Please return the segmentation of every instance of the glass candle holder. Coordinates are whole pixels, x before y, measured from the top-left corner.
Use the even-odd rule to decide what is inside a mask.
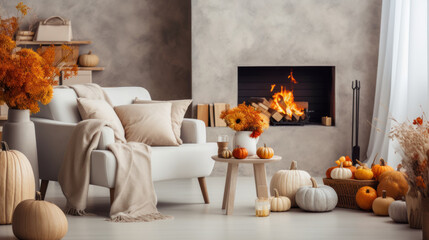
[[[266,217],[270,215],[270,202],[268,198],[257,198],[255,201],[255,208],[256,216],[259,217]]]
[[[228,135],[221,135],[219,136],[218,137],[218,143],[217,141],[218,147],[218,157],[222,157],[221,154],[224,150],[228,150],[228,146],[229,142],[228,142],[229,140]]]

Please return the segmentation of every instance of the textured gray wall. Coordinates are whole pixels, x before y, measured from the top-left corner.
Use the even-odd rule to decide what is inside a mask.
[[[192,0],[192,95],[195,103],[227,102],[233,105],[237,105],[237,66],[272,66],[331,65],[336,66],[336,126],[272,127],[261,136],[260,143],[266,143],[274,148],[277,154],[283,157],[283,161],[267,166],[269,175],[280,169],[285,169],[289,167],[291,160],[297,160],[299,167],[321,177],[339,156],[351,153],[351,113],[352,99],[351,80],[360,79],[362,84],[361,95],[360,142],[362,158],[365,159],[370,127],[366,120],[371,120],[376,76],[381,8],[381,0],[268,0],[262,1]],[[219,134],[233,135],[233,131],[227,128],[208,128],[208,139],[215,142]],[[225,164],[216,164],[214,175],[225,175]],[[253,175],[252,166],[244,166],[240,168],[241,175]]]
[[[105,66],[106,70],[102,72],[94,72],[93,81],[103,86],[143,86],[149,90],[153,99],[178,99],[191,97],[191,0],[129,0],[125,1],[113,0],[75,0],[71,1],[61,0],[30,0],[24,2],[32,8],[39,18],[43,19],[55,15],[59,15],[71,20],[74,39],[93,40],[93,44],[81,47],[81,54],[91,50],[100,57],[100,66]],[[9,0],[0,2],[8,14],[16,14],[15,6],[20,0]]]

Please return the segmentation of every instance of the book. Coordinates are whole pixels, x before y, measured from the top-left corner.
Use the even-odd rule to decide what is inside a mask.
[[[209,120],[210,118],[209,125],[211,127],[215,127],[215,123],[214,110],[214,104],[209,104]]]
[[[227,126],[224,120],[220,118],[221,113],[226,109],[227,105],[226,103],[214,103],[214,108],[215,126],[218,127],[225,127]]]
[[[197,107],[197,119],[204,121],[204,122],[207,128],[209,125],[209,108],[208,104],[198,104]]]

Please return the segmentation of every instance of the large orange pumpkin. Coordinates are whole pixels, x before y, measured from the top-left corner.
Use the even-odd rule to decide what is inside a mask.
[[[406,194],[408,190],[409,186],[404,174],[402,172],[396,171],[386,171],[379,176],[379,184],[377,188],[377,190],[378,196],[382,196],[382,193],[384,189],[386,191],[386,195],[395,199],[396,200],[402,199]]]
[[[338,166],[334,166],[336,167],[331,167],[328,169],[327,169],[326,173],[326,177],[329,179],[331,179],[331,173],[333,169],[338,168]],[[352,166],[348,167],[343,167],[346,168],[350,169],[352,173],[352,178],[350,179],[354,179],[355,177],[356,167]]]
[[[368,211],[372,209],[372,205],[374,200],[377,198],[377,194],[376,190],[371,187],[367,186],[363,186],[365,187],[361,187],[356,194],[356,202],[359,207],[364,210],[366,210]]]
[[[380,164],[376,164],[371,167],[373,168],[371,168],[374,174],[374,177],[377,181],[378,179],[382,173],[389,171],[394,171],[394,169],[386,164],[384,159],[382,158],[380,158]]]

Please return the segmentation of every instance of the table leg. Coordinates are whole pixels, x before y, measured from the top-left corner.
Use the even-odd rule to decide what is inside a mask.
[[[227,204],[227,202],[229,191],[231,175],[232,165],[231,163],[228,163],[226,178],[224,192],[223,202],[222,205],[222,209],[225,209]]]
[[[255,183],[257,196],[259,198],[269,198],[268,189],[266,174],[265,164],[263,163],[256,163],[258,164],[253,164],[254,172]]]
[[[231,166],[230,183],[228,197],[227,199],[226,212],[227,215],[232,215],[234,206],[235,194],[236,190],[236,186],[238,171],[238,163],[232,163]]]

